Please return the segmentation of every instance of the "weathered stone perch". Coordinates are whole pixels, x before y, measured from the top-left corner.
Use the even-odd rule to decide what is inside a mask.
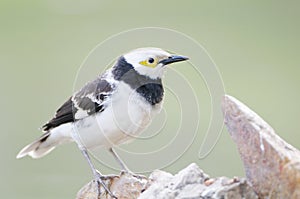
[[[277,136],[272,128],[256,114],[243,104],[234,98],[229,96],[224,96],[222,107],[225,119],[225,123],[229,131],[232,138],[236,144],[243,162],[247,178],[235,178],[231,179],[226,177],[211,178],[206,174],[194,163],[179,172],[175,175],[159,170],[154,171],[149,177],[138,177],[123,173],[118,176],[106,178],[105,182],[110,189],[119,199],[159,199],[163,198],[167,199],[171,198],[186,199],[231,199],[282,198],[300,198],[300,152]],[[96,184],[92,180],[80,190],[77,195],[77,199],[93,199],[97,198],[97,189]],[[103,191],[101,198],[112,198]]]
[[[240,179],[236,178],[230,179],[226,177],[211,178],[200,169],[196,164],[193,163],[175,175],[159,170],[154,171],[148,178],[138,178],[131,175],[123,173],[118,177],[111,178],[106,180],[106,184],[109,186],[111,191],[120,199],[132,199],[136,198],[141,199],[170,199],[174,198],[195,199],[199,198],[206,199],[210,199],[214,198],[219,199],[239,199],[243,198],[256,199],[258,198],[245,179]],[[77,194],[77,199],[97,199],[97,193],[96,184],[92,181],[83,187]],[[101,198],[112,198],[103,191]]]

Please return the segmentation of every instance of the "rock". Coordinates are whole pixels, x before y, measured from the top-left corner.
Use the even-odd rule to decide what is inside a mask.
[[[256,199],[257,197],[255,193],[247,183],[245,179],[235,179],[235,180],[224,177],[213,179],[203,172],[197,165],[193,163],[181,171],[177,174],[173,176],[170,174],[165,175],[165,172],[159,171],[159,174],[155,173],[155,178],[153,178],[153,172],[149,178],[153,180],[151,180],[149,188],[140,195],[139,199],[158,199],[163,198],[170,199],[168,198],[189,199],[199,199],[197,198],[206,199],[239,199],[243,198]]]
[[[160,171],[156,171],[149,176],[149,179],[151,179],[149,188],[144,192],[140,195],[139,199],[164,198],[181,198],[180,195],[183,192],[187,192],[195,193],[192,188],[197,188],[197,190],[201,191],[201,186],[204,187],[203,183],[208,177],[208,175],[204,174],[202,170],[201,171],[196,164],[192,164],[187,167],[174,176],[168,173]],[[199,186],[190,186],[192,185],[201,185]],[[192,196],[188,198],[193,198]]]
[[[148,181],[147,177],[141,176],[137,177],[127,173],[122,172],[119,176],[107,176],[105,180],[104,181],[106,185],[111,191],[114,195],[118,197],[118,199],[128,199],[137,198],[145,187]],[[77,194],[77,195],[76,199],[97,199],[98,195],[97,183],[94,182],[96,181],[91,181],[82,188],[81,189]],[[101,193],[100,198],[107,199],[111,199],[110,195],[104,191],[104,190],[101,186]]]
[[[132,199],[136,198],[141,199],[170,199],[174,198],[183,199],[194,199],[198,198],[207,199],[240,199],[244,198],[251,199],[256,199],[258,198],[245,179],[240,179],[236,178],[230,179],[226,177],[214,178],[216,179],[211,178],[200,169],[196,164],[193,163],[175,175],[163,171],[157,170],[150,174],[149,178],[138,178],[129,174],[122,174],[118,177],[107,178],[106,183],[112,192],[120,199],[128,198]],[[95,183],[92,181],[83,187],[77,194],[77,199],[93,198],[93,199],[97,198],[97,191]],[[108,194],[103,193],[100,198],[110,198]]]
[[[243,104],[236,99],[230,96],[224,96],[222,107],[225,119],[225,123],[229,131],[231,136],[238,148],[245,169],[247,180],[252,184],[253,188],[260,198],[300,198],[300,152],[295,148],[281,139],[265,121]]]

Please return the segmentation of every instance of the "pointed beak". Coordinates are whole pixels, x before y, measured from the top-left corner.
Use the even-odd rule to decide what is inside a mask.
[[[189,59],[188,57],[177,55],[171,55],[171,56],[167,58],[160,61],[159,63],[165,65],[171,64],[177,62],[185,61]]]

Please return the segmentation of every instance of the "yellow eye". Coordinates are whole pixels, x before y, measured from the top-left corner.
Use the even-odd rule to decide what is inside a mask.
[[[140,62],[140,64],[148,67],[155,68],[157,64],[157,60],[154,58],[151,57],[146,60]]]

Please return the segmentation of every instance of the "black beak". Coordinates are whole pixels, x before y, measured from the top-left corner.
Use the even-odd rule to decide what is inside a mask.
[[[173,63],[187,60],[189,59],[188,57],[176,55],[173,55],[169,57],[160,61],[159,64],[167,65]]]

